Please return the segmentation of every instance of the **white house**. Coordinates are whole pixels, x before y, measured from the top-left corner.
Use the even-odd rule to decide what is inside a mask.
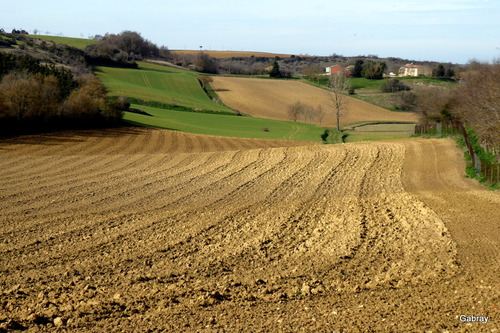
[[[415,76],[413,77],[422,76],[428,76],[432,75],[432,69],[426,66],[416,65],[412,64],[408,64],[403,66],[399,69],[398,76]]]

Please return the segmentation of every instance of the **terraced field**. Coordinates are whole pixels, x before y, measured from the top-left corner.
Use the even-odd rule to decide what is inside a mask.
[[[309,142],[229,138],[185,134],[172,131],[131,128],[22,137],[0,141],[0,330],[12,329],[52,330],[56,326],[74,331],[316,331],[490,331],[497,326],[499,271],[498,252],[500,195],[480,189],[474,182],[462,178],[461,156],[450,140],[414,140],[336,145],[313,144]],[[488,324],[459,322],[460,315],[490,316]]]
[[[332,127],[336,125],[332,101],[328,91],[297,81],[230,77],[214,76],[211,85],[225,104],[236,110],[252,116],[280,120],[290,120],[287,111],[289,106],[298,101],[315,107],[321,104],[326,114],[320,125]],[[419,119],[415,113],[393,112],[357,99],[347,97],[346,115],[341,118],[341,125],[349,124],[364,121],[388,121],[415,122]],[[313,120],[312,123],[319,124],[319,120]]]

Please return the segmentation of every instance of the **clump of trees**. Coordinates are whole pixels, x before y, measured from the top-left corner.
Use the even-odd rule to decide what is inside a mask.
[[[0,54],[0,60],[2,71],[0,77],[0,128],[2,135],[69,127],[83,127],[108,125],[120,122],[123,112],[109,104],[106,95],[106,90],[98,78],[92,75],[85,75],[74,78],[72,73],[64,69],[53,66],[40,65],[37,60],[28,56],[20,56]]]
[[[500,61],[498,60],[491,64],[474,62],[468,65],[460,75],[460,83],[453,89],[445,89],[441,87],[430,87],[418,92],[417,103],[417,108],[422,114],[420,125],[415,129],[421,133],[461,133],[459,141],[468,150],[463,154],[467,161],[466,173],[469,177],[477,178],[481,181],[488,181],[494,184],[500,181],[498,177],[500,142],[500,82],[498,78],[500,74]]]
[[[444,67],[446,66],[442,64],[438,64],[432,71],[432,76],[442,78],[451,78],[455,76],[455,71],[453,68],[449,67]]]
[[[319,84],[320,79],[324,71],[324,69],[318,65],[316,64],[309,64],[304,67],[302,71],[302,75],[306,78],[310,80],[315,80]]]
[[[405,111],[413,111],[416,105],[417,96],[411,91],[401,91],[396,93],[391,96],[392,105],[398,110]]]
[[[391,93],[403,91],[407,91],[411,90],[410,86],[409,86],[397,79],[390,79],[383,83],[380,88],[382,92],[389,93]]]
[[[357,78],[363,77],[367,79],[375,80],[379,80],[383,78],[384,72],[386,71],[387,67],[386,63],[382,61],[375,61],[370,59],[366,60],[358,59],[354,61],[353,68],[351,72],[351,77],[359,77]]]
[[[455,108],[464,121],[474,129],[482,140],[498,147],[500,140],[500,59],[491,64],[483,63],[484,64],[477,63],[472,65],[469,71],[462,74],[463,85],[461,85],[457,93],[457,97],[458,103],[455,104]]]
[[[61,97],[63,98],[68,96],[71,90],[75,89],[75,83],[73,80],[73,74],[68,70],[64,68],[58,68],[54,65],[41,65],[39,60],[27,55],[17,56],[19,55],[4,53],[0,53],[0,78],[5,75],[11,72],[24,72],[30,74],[40,74],[43,76],[53,76],[57,78],[57,83]]]
[[[196,70],[203,73],[216,74],[219,72],[219,66],[216,60],[205,53],[204,52],[200,52],[200,53],[196,59],[195,64],[195,70]]]
[[[172,56],[169,50],[165,46],[160,47],[144,38],[139,33],[132,31],[124,31],[119,34],[106,34],[96,43],[87,47],[85,50],[87,61],[92,64],[105,65],[117,65],[133,67],[134,61],[141,60],[145,58],[171,60]]]
[[[324,117],[325,113],[321,105],[314,107],[299,101],[297,101],[289,106],[287,111],[290,120],[295,121],[303,120],[303,122],[310,122],[315,121],[319,122],[320,127]]]
[[[453,89],[446,89],[442,87],[434,87],[420,88],[417,92],[417,109],[422,115],[421,122],[426,123],[460,122],[474,129],[481,141],[498,148],[500,140],[500,80],[500,60],[490,63],[472,62],[465,71],[461,73],[461,82]]]

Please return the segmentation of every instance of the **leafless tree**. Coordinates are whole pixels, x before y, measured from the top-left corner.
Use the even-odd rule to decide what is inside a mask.
[[[296,101],[296,102],[288,107],[288,115],[290,119],[291,120],[297,122],[300,117],[300,116],[304,115],[305,111],[306,111],[306,107],[302,102],[298,101]]]
[[[311,80],[314,79],[319,83],[319,79],[323,70],[319,65],[314,64],[310,64],[306,66],[305,66],[302,72],[303,75]]]
[[[461,79],[465,82],[459,89],[457,99],[456,108],[461,117],[477,132],[482,141],[498,146],[500,139],[500,59],[490,63],[475,63],[468,72],[462,73]]]
[[[322,105],[318,105],[314,110],[314,113],[316,118],[319,123],[319,126],[322,126],[322,122],[324,118],[325,114],[325,113],[323,109]]]
[[[340,130],[340,118],[345,115],[346,111],[347,98],[345,94],[349,89],[350,85],[348,80],[343,73],[338,72],[330,76],[329,81],[329,87],[332,93],[330,95],[332,101],[335,114],[336,118],[336,122],[337,130],[341,131]]]

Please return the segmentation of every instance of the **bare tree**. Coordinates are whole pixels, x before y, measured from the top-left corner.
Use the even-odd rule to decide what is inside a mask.
[[[342,72],[338,72],[330,76],[329,81],[329,87],[332,93],[330,96],[333,103],[335,115],[336,115],[336,122],[337,130],[341,131],[340,130],[340,120],[341,116],[345,115],[346,109],[347,99],[345,93],[349,90],[350,84],[348,80]]]
[[[498,147],[500,140],[500,82],[498,78],[500,77],[500,60],[496,60],[492,63],[475,63],[473,69],[468,72],[462,73],[462,77],[464,84],[460,86],[458,97],[459,102],[455,105],[458,112],[467,124],[474,128],[474,129],[483,141]]]
[[[324,110],[323,109],[322,105],[318,105],[314,110],[314,114],[316,118],[319,123],[319,126],[322,126],[322,122],[324,118],[325,114]]]
[[[311,80],[316,79],[317,83],[319,83],[319,79],[323,70],[319,65],[312,64],[308,64],[310,65],[305,66],[303,70],[302,69],[302,74],[306,77]]]
[[[302,102],[298,101],[288,107],[288,115],[291,120],[297,122],[300,116],[304,115],[305,111],[306,111],[306,107]]]

